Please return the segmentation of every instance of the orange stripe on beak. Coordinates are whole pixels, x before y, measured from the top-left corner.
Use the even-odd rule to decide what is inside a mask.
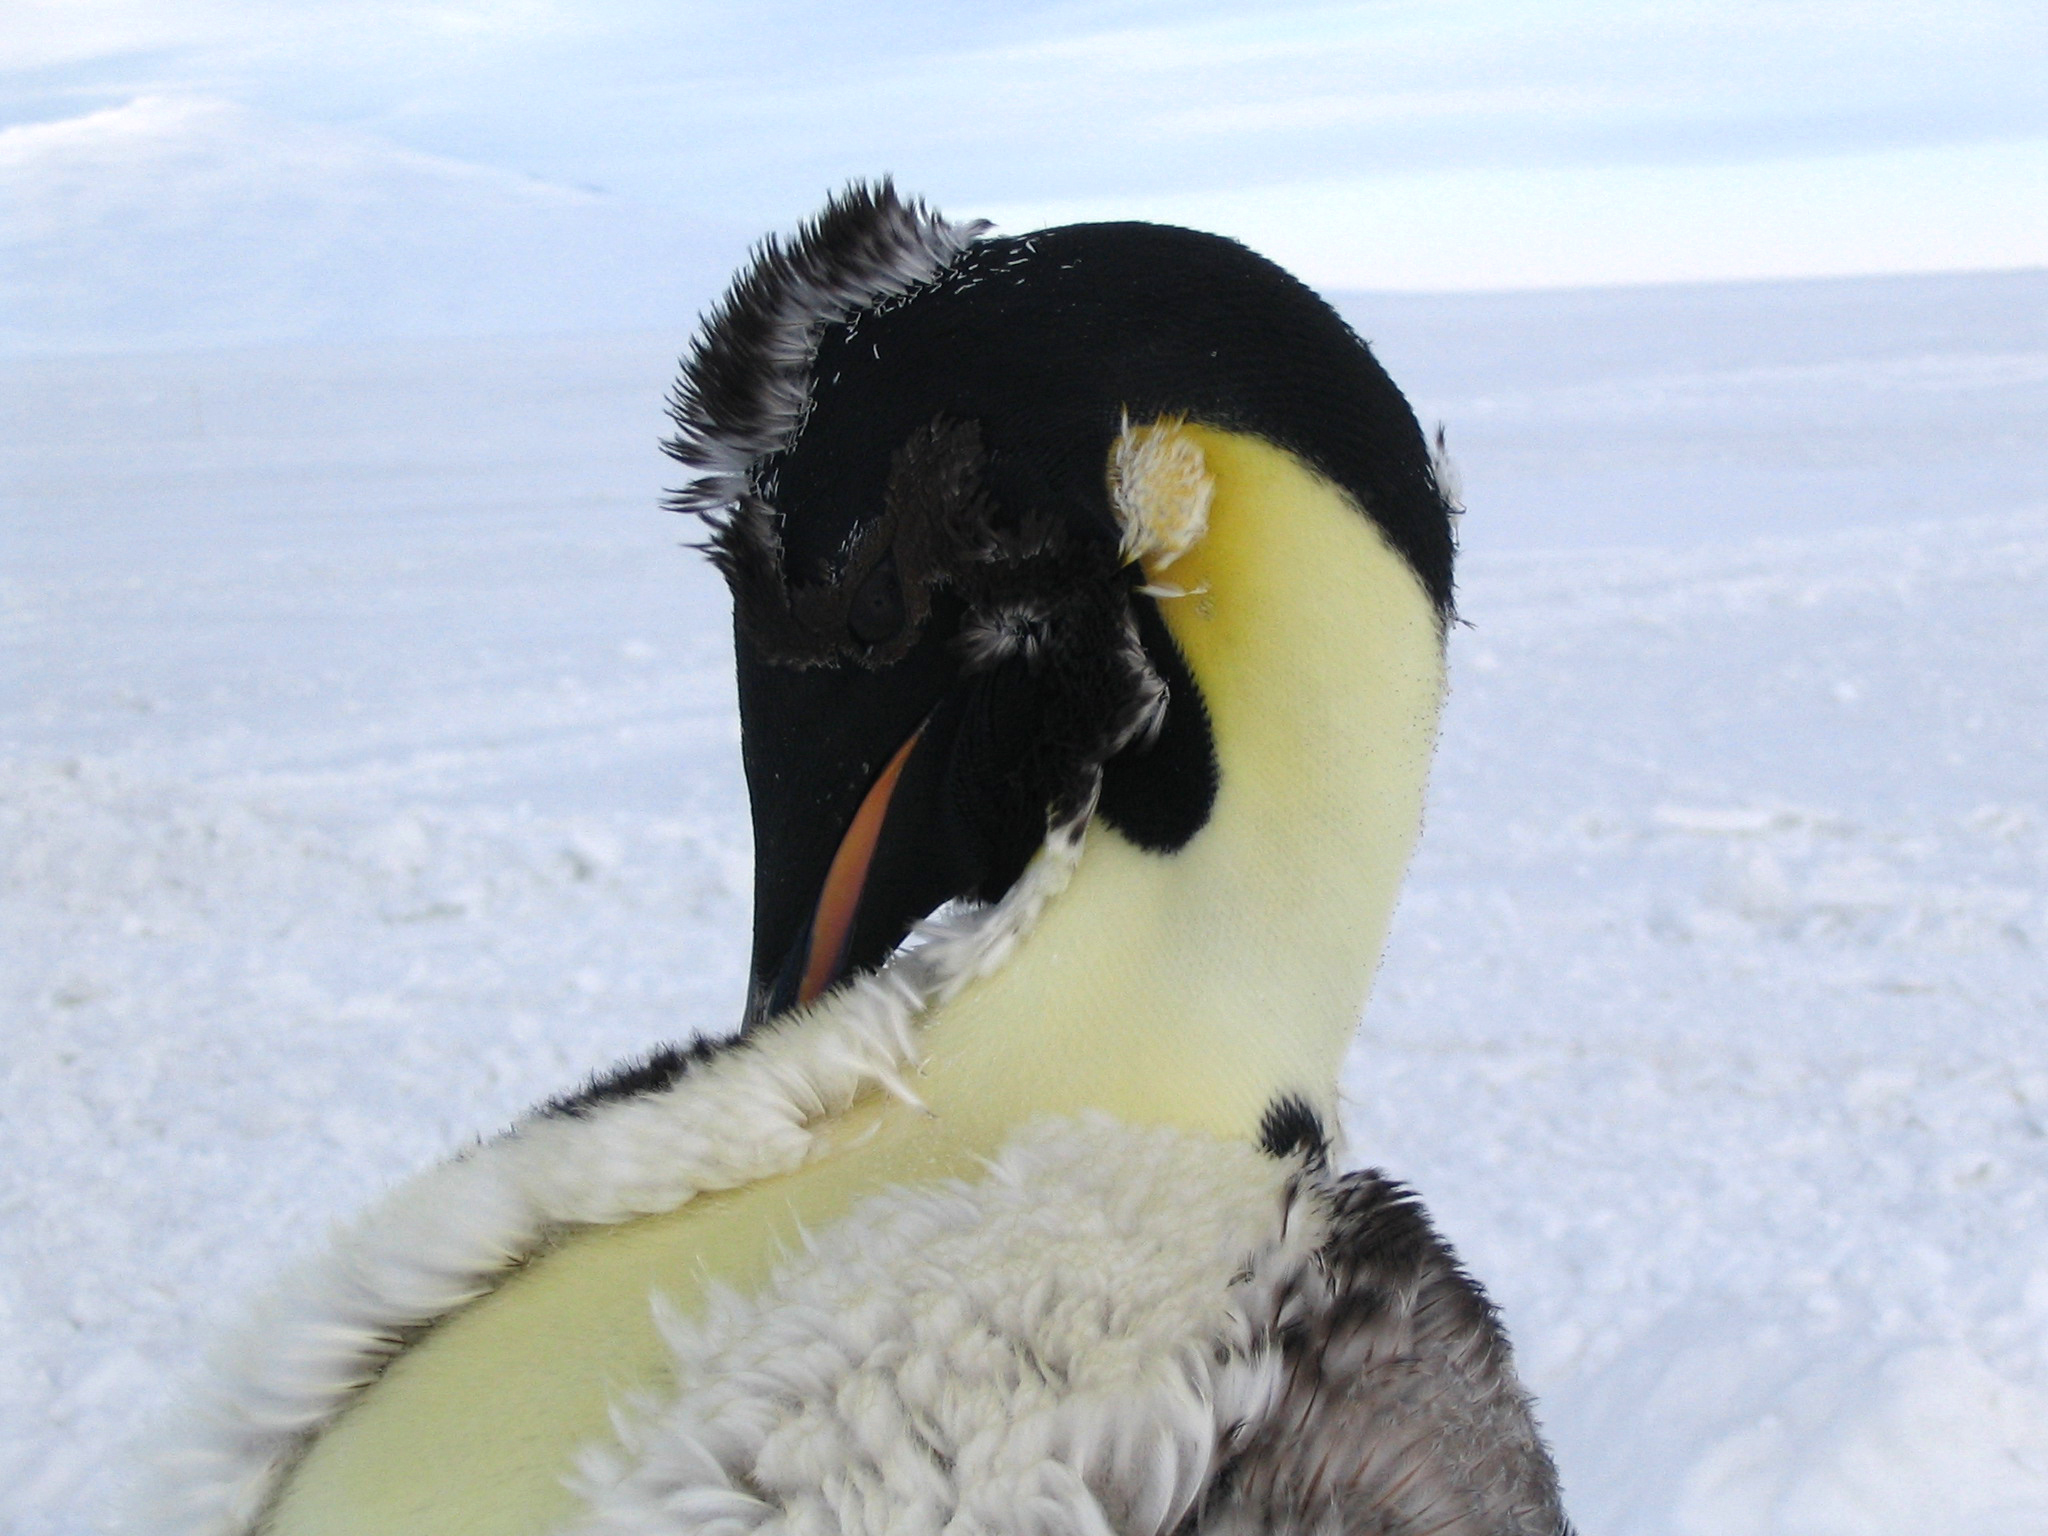
[[[852,932],[854,919],[890,801],[904,765],[921,736],[922,725],[897,750],[862,800],[828,869],[811,927],[811,940],[797,998],[798,1006],[808,1005],[823,993],[837,978]]]

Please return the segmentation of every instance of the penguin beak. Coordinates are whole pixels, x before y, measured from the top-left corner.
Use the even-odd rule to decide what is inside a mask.
[[[832,858],[804,941],[793,1003],[807,1007],[846,974],[848,949],[891,804],[905,766],[924,732],[921,725],[893,754],[862,799]]]
[[[964,866],[959,818],[949,810],[967,796],[950,778],[968,693],[943,637],[934,637],[891,668],[777,666],[743,643],[740,649],[742,741],[755,823],[754,935],[748,1017],[750,1025],[813,1002],[853,973],[875,968],[897,948],[914,923],[950,899],[973,892],[976,870]]]

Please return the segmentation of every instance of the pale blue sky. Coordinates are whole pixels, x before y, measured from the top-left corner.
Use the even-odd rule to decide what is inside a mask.
[[[324,0],[13,0],[0,42],[0,126],[73,116],[154,91],[222,97],[288,117],[369,131],[408,147],[613,192],[745,229],[785,226],[846,177],[886,171],[960,215],[993,211],[1009,228],[1066,217],[1144,215],[1237,232],[1329,286],[1467,287],[2044,264],[2048,255],[2048,7],[2036,0],[1532,4],[1501,0],[1239,5],[1123,0],[875,5],[608,0],[334,3]]]

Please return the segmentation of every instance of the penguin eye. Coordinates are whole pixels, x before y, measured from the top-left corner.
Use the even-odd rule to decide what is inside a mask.
[[[893,551],[883,556],[856,588],[848,607],[847,624],[852,635],[864,645],[872,647],[889,639],[900,631],[905,621],[904,603],[894,555]]]

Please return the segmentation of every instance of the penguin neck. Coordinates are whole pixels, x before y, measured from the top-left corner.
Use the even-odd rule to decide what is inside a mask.
[[[1102,1111],[1124,1119],[1251,1139],[1276,1098],[1298,1096],[1334,1126],[1337,1072],[1364,1005],[1416,833],[1444,684],[1440,620],[1415,574],[1355,503],[1280,448],[1205,427],[1180,427],[1202,450],[1214,489],[1204,536],[1159,579],[1189,593],[1159,601],[1209,711],[1220,781],[1211,819],[1175,852],[1146,852],[1100,821],[1091,826],[1066,886],[1048,901],[1005,961],[926,1014],[920,1094],[951,1136],[993,1150],[1015,1126],[1044,1115]]]

